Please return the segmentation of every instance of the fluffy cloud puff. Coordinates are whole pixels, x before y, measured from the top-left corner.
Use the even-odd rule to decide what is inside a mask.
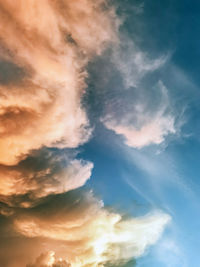
[[[64,193],[80,187],[84,185],[86,181],[90,178],[93,165],[92,163],[85,161],[76,159],[71,155],[67,155],[67,153],[58,152],[47,150],[42,150],[44,151],[35,152],[26,159],[22,161],[16,166],[8,166],[0,165],[0,200],[10,206],[14,206],[29,207],[40,202],[41,199],[49,195]]]
[[[167,135],[171,134],[175,134],[177,130],[175,122],[176,118],[173,113],[169,103],[167,89],[162,82],[159,82],[156,88],[158,90],[157,94],[160,93],[161,97],[158,104],[156,103],[155,107],[147,109],[148,103],[143,102],[135,103],[131,111],[131,107],[127,112],[119,114],[112,111],[105,116],[102,121],[107,128],[122,136],[128,146],[136,148],[141,148],[153,144],[161,144],[165,139]],[[151,100],[153,97],[151,95]],[[123,106],[123,103],[120,104]],[[129,104],[130,107],[130,101]]]

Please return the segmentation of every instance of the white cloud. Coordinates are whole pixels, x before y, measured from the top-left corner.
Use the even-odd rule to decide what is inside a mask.
[[[116,117],[114,112],[105,116],[102,120],[105,126],[109,129],[113,131],[117,134],[123,136],[125,142],[128,146],[136,148],[141,148],[153,144],[161,144],[169,134],[175,134],[177,130],[176,128],[175,121],[176,119],[174,114],[172,113],[167,92],[167,88],[163,84],[162,82],[159,82],[157,87],[161,94],[161,101],[155,109],[155,111],[150,109],[146,109],[146,102],[142,103],[136,104],[132,111],[130,110],[121,116]]]

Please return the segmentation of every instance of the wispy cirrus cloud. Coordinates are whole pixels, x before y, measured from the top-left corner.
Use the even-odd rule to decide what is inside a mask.
[[[162,55],[156,58],[152,58],[148,53],[141,50],[134,42],[135,41],[126,36],[121,35],[121,40],[120,44],[115,46],[112,52],[112,61],[121,74],[125,88],[137,87],[140,82],[146,74],[152,73],[160,68],[166,63],[169,58],[169,53],[165,55]]]

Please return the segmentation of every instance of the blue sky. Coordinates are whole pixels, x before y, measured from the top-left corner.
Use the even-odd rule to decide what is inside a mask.
[[[120,7],[119,12],[125,14],[126,18],[123,30],[139,48],[149,56],[154,58],[167,55],[166,63],[155,71],[144,74],[137,87],[146,86],[152,87],[158,80],[162,80],[170,95],[170,102],[179,121],[180,127],[176,136],[167,136],[163,144],[153,145],[140,149],[131,148],[123,144],[123,138],[112,132],[108,132],[100,122],[96,127],[93,134],[93,138],[84,148],[83,156],[93,162],[95,166],[92,177],[88,185],[94,188],[96,193],[102,196],[106,205],[113,205],[117,208],[138,215],[156,209],[164,210],[172,216],[172,221],[158,243],[148,250],[144,256],[138,260],[136,266],[166,267],[187,266],[194,267],[198,266],[199,257],[200,237],[199,229],[200,225],[200,217],[199,200],[200,190],[199,177],[200,169],[199,160],[200,156],[199,129],[199,105],[200,101],[199,86],[199,38],[200,24],[199,20],[200,8],[198,1],[147,1],[125,1],[119,3],[124,7]],[[116,85],[116,77],[113,73],[103,85],[97,85],[98,92],[102,89],[99,102],[107,100],[105,86],[117,91],[124,84],[119,80]],[[99,80],[103,79],[98,63],[92,64],[93,77],[100,76]],[[135,103],[130,97],[129,89],[124,89],[123,94],[129,94],[129,101]],[[99,95],[93,94],[94,99],[98,99]],[[102,64],[108,63],[106,57]],[[118,106],[119,110],[123,107]]]

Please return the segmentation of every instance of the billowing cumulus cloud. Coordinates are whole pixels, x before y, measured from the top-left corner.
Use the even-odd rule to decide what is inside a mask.
[[[86,66],[93,56],[100,55],[109,42],[117,42],[117,34],[120,21],[116,17],[114,8],[108,6],[105,1],[99,0],[94,3],[88,0],[74,2],[67,0],[52,1],[46,0],[41,3],[33,0],[26,0],[12,1],[0,1],[0,132],[0,200],[11,206],[29,207],[36,204],[40,199],[53,194],[60,194],[84,185],[91,175],[92,163],[70,157],[64,152],[56,153],[49,150],[43,150],[43,146],[57,149],[70,148],[75,148],[87,141],[91,133],[86,112],[82,106],[82,97],[86,88],[85,79],[87,75]]]
[[[37,237],[50,239],[59,241],[64,247],[64,251],[62,256],[64,260],[73,266],[103,266],[107,263],[117,264],[125,262],[133,258],[136,258],[142,255],[147,247],[155,243],[161,235],[165,225],[169,222],[170,218],[167,214],[157,213],[133,219],[124,219],[117,213],[110,212],[103,207],[102,202],[95,199],[90,192],[81,196],[77,199],[71,194],[70,205],[66,198],[65,201],[56,203],[48,209],[48,214],[44,214],[42,208],[38,211],[21,213],[15,220],[14,224],[17,231],[30,238]]]
[[[156,98],[151,102],[154,102],[160,92],[160,97],[155,104],[155,107],[149,107],[148,101],[136,102],[132,109],[130,107],[128,108],[126,113],[116,114],[115,111],[112,111],[105,116],[102,120],[104,124],[107,128],[124,137],[125,142],[128,146],[137,148],[141,148],[153,144],[161,144],[169,134],[175,134],[177,130],[176,127],[176,118],[171,107],[170,107],[167,89],[160,81],[156,87],[156,96],[151,96],[150,99]],[[128,102],[129,106],[130,106],[130,101]],[[121,103],[121,107],[122,105],[125,103]]]
[[[7,66],[6,73],[12,61],[17,67],[11,67],[11,75],[14,68],[19,69],[20,80],[14,77],[15,82],[5,78],[0,87],[0,118],[1,124],[0,131],[1,135],[0,146],[0,162],[9,165],[15,164],[31,150],[44,146],[53,147],[76,147],[87,140],[90,134],[86,113],[81,106],[81,98],[84,92],[85,84],[84,80],[87,74],[84,68],[93,55],[100,54],[108,42],[117,40],[117,30],[118,22],[112,9],[106,8],[105,1],[99,0],[94,2],[89,0],[79,1],[47,1],[37,2],[33,0],[23,1],[25,0],[13,1],[8,0],[0,2],[0,56]]]

